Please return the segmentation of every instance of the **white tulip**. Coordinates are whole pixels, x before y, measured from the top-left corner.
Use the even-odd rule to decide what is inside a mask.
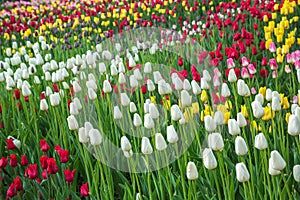
[[[78,133],[78,138],[80,143],[86,143],[90,140],[89,139],[88,133],[87,135],[84,127],[80,127],[82,128],[79,128]]]
[[[127,94],[125,93],[121,93],[120,97],[121,101],[121,105],[124,106],[129,106],[130,102],[130,100]]]
[[[201,82],[201,89],[203,89],[208,90],[210,87],[208,83],[205,79],[202,79]]]
[[[286,167],[286,163],[285,161],[277,150],[275,150],[271,152],[271,159],[270,157],[271,162],[271,166],[273,169],[281,171],[282,170]]]
[[[70,114],[73,115],[78,115],[79,113],[79,112],[75,103],[73,102],[71,102],[70,105]]]
[[[72,130],[77,130],[78,128],[78,123],[76,119],[73,115],[70,115],[67,119],[69,129]]]
[[[255,97],[255,101],[261,102],[260,103],[262,106],[264,102],[264,96],[261,94],[257,94]]]
[[[105,63],[101,62],[101,64],[100,62],[98,66],[100,74],[104,74],[106,72],[106,68]]]
[[[22,62],[20,57],[19,56],[15,56],[10,59],[11,63],[12,66],[16,66],[20,64],[22,63],[20,62]]]
[[[232,69],[234,68],[230,69],[228,76],[228,80],[231,84],[232,83],[237,81],[237,79],[234,69]]]
[[[188,162],[187,168],[186,171],[186,175],[188,180],[194,180],[198,179],[198,171],[196,166],[194,162]]]
[[[174,81],[174,86],[176,90],[182,90],[183,88],[183,83],[179,77],[176,77]]]
[[[244,183],[242,182],[246,182],[249,181],[250,177],[249,171],[248,170],[245,164],[241,162],[241,163],[236,164],[236,176],[238,181]]]
[[[156,106],[154,105],[156,104],[150,103],[149,108],[149,113],[152,119],[157,119],[159,116],[160,115],[158,110]]]
[[[122,136],[121,139],[121,149],[124,151],[130,151],[132,148],[131,144],[127,137],[126,136]]]
[[[44,111],[48,110],[48,105],[46,99],[42,99],[40,102],[40,110]]]
[[[245,97],[250,95],[250,91],[248,86],[244,81],[244,80],[239,79],[237,83],[238,94],[241,96]]]
[[[142,139],[141,150],[143,154],[148,155],[152,153],[153,151],[153,149],[151,145],[150,141],[147,137],[143,137]]]
[[[159,71],[154,71],[153,73],[154,81],[157,85],[159,81],[163,80],[161,75]]]
[[[58,106],[60,102],[60,97],[59,93],[53,93],[55,94],[50,94],[50,102],[51,106]]]
[[[251,104],[251,105],[253,112],[254,117],[259,118],[261,118],[264,114],[264,110],[261,104],[259,104],[261,103],[257,101],[253,101]]]
[[[299,117],[293,114],[291,115],[290,115],[288,123],[288,133],[293,136],[296,136],[300,134],[300,122]]]
[[[266,91],[266,99],[267,101],[271,101],[272,99],[272,90],[268,88]]]
[[[183,85],[183,89],[189,91],[191,89],[191,85],[189,81],[186,79],[184,79]]]
[[[211,81],[212,78],[211,77],[208,71],[207,70],[203,70],[203,80],[204,78],[207,82]]]
[[[89,136],[91,145],[96,146],[101,144],[102,142],[102,136],[99,130],[95,129],[91,129],[89,132]]]
[[[222,112],[220,111],[216,111],[214,115],[214,120],[217,126],[218,125],[223,125],[224,123],[224,117]]]
[[[178,140],[178,136],[175,129],[173,125],[169,125],[171,126],[167,126],[167,141],[170,143],[176,143]]]
[[[222,84],[221,92],[221,96],[225,97],[229,97],[231,95],[228,85],[225,83]]]
[[[77,109],[80,110],[82,109],[82,106],[79,99],[76,97],[73,99],[73,101]]]
[[[280,98],[276,97],[273,97],[272,100],[272,110],[277,111],[281,110],[281,102]]]
[[[143,77],[139,69],[135,69],[134,71],[134,75],[135,79],[139,81],[143,80]]]
[[[167,147],[166,141],[165,140],[162,134],[160,133],[156,133],[155,137],[155,141],[156,149],[159,151],[165,150]]]
[[[256,148],[260,150],[264,150],[264,149],[268,148],[268,144],[266,139],[263,133],[259,133],[259,134],[255,136],[255,146],[254,144],[255,148]]]
[[[88,88],[88,96],[90,100],[93,100],[97,99],[97,95],[95,91],[91,88]]]
[[[272,164],[272,160],[270,158],[269,161],[268,173],[273,176],[279,175],[281,172],[280,170],[277,170],[273,168]]]
[[[12,88],[15,87],[15,82],[12,78],[11,76],[7,76],[6,79],[6,85],[8,88]]]
[[[217,161],[211,149],[209,148],[205,148],[203,152],[203,163],[206,168],[210,170],[215,169],[217,166]]]
[[[118,75],[118,71],[116,66],[115,65],[111,65],[110,67],[111,75],[114,76]]]
[[[247,154],[248,150],[248,148],[245,141],[241,136],[237,136],[235,140],[235,151],[238,156],[242,156],[246,154]]]
[[[181,119],[182,117],[182,113],[178,105],[174,104],[176,105],[172,105],[171,108],[171,118],[173,121],[177,121]]]
[[[194,80],[191,81],[192,90],[195,95],[197,95],[201,94],[201,89],[198,83]]]
[[[81,91],[82,90],[81,87],[78,82],[74,81],[73,84],[73,88],[75,93],[77,93]]]
[[[142,125],[142,120],[139,114],[135,113],[133,117],[133,123],[135,127],[138,127]]]
[[[293,176],[296,182],[300,182],[300,165],[295,165],[293,168]]]
[[[145,128],[150,129],[154,128],[155,124],[150,114],[148,113],[146,113],[144,117],[144,126]]]
[[[186,90],[182,90],[181,93],[180,98],[182,106],[185,107],[190,106],[192,104],[192,100],[189,94]]]
[[[114,118],[115,120],[120,119],[122,118],[122,114],[118,106],[114,106]]]
[[[123,73],[119,73],[118,82],[120,84],[126,84],[126,78],[124,74]]]
[[[89,88],[94,89],[92,90],[97,90],[97,87],[98,89],[96,82],[94,80],[90,80],[86,82],[86,87]]]
[[[149,92],[153,92],[155,90],[155,86],[152,80],[148,79],[147,82],[147,88]]]
[[[137,108],[134,102],[130,102],[130,106],[129,104],[130,109],[130,113],[133,113],[137,111]]]
[[[208,144],[209,148],[210,148],[215,151],[217,151],[222,150],[224,146],[224,142],[221,134],[219,133],[212,133],[208,135]]]
[[[133,88],[137,88],[138,86],[138,82],[134,75],[131,75],[130,78],[130,87]]]
[[[144,73],[149,74],[153,71],[152,70],[151,64],[152,63],[148,62],[146,63],[145,64],[144,69]]]
[[[208,115],[204,117],[204,122],[206,131],[211,132],[213,132],[216,128],[216,124],[213,118],[209,115]]]
[[[108,80],[104,80],[103,85],[103,92],[105,93],[109,93],[113,90],[112,89],[110,82]]]
[[[23,84],[22,87],[22,95],[25,97],[27,97],[31,95],[31,91],[30,90],[28,86],[27,88],[27,86]]]
[[[247,124],[247,122],[243,114],[241,112],[237,114],[237,122],[239,126],[240,128],[241,126],[241,128],[246,126]]]

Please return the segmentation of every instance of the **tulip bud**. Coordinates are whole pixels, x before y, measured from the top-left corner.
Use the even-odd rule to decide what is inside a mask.
[[[201,82],[201,89],[209,90],[208,89],[210,88],[209,85],[205,79],[202,79]]]
[[[191,89],[191,85],[189,81],[186,79],[184,79],[183,85],[183,89],[189,91]]]
[[[268,148],[268,144],[266,139],[263,133],[259,133],[259,134],[255,136],[255,146],[254,144],[255,148],[256,148],[260,150],[264,150],[264,149]]]
[[[272,90],[268,88],[266,91],[266,99],[267,101],[271,101],[272,99]]]
[[[48,110],[48,105],[46,99],[42,99],[40,102],[40,110],[44,111]]]
[[[97,99],[97,95],[95,91],[91,88],[88,88],[88,96],[90,100],[93,100]]]
[[[208,71],[207,70],[203,70],[203,79],[207,81],[207,82],[211,81],[212,78],[211,77]]]
[[[241,162],[241,163],[236,164],[236,176],[238,181],[244,183],[242,182],[246,182],[249,181],[250,177],[250,175],[247,168],[245,164]]]
[[[117,120],[122,118],[122,114],[118,106],[114,106],[114,119]]]
[[[79,128],[78,133],[79,142],[82,143],[87,143],[89,141],[89,137],[87,133],[86,132],[84,127],[80,127],[82,128]]]
[[[96,146],[101,144],[102,142],[102,136],[99,130],[95,129],[91,129],[89,132],[89,136],[91,144],[91,145]]]
[[[259,104],[261,103],[257,101],[253,101],[251,104],[251,105],[253,112],[254,117],[259,118],[261,118],[264,114],[264,110],[261,104]]]
[[[174,78],[174,86],[176,90],[182,90],[183,88],[183,84],[180,78],[178,76]]]
[[[300,134],[300,121],[298,117],[298,116],[292,114],[289,118],[288,125],[288,133],[293,136],[296,136]]]
[[[222,84],[221,92],[221,96],[225,97],[229,97],[231,94],[227,84],[225,83]]]
[[[78,115],[79,113],[77,108],[74,102],[71,102],[70,105],[70,114],[73,115]]]
[[[130,109],[130,113],[133,113],[137,111],[137,108],[134,102],[130,102],[130,106],[129,104]]]
[[[95,81],[94,80],[90,80],[86,82],[86,87],[89,88],[94,89],[92,90],[97,90],[97,86]]]
[[[196,166],[194,162],[188,162],[186,173],[187,179],[190,180],[194,180],[198,179],[198,172]]]
[[[195,95],[199,95],[201,93],[201,89],[197,82],[194,80],[191,81],[192,90]]]
[[[82,90],[80,84],[79,86],[78,82],[74,81],[76,82],[73,82],[73,88],[75,93],[77,93],[81,91]]]
[[[210,148],[215,151],[217,151],[222,150],[224,146],[224,142],[222,137],[220,133],[212,133],[208,135],[208,144],[209,148]]]
[[[67,119],[69,129],[72,130],[77,130],[78,128],[78,123],[76,119],[73,115],[70,115]]]
[[[247,154],[248,150],[247,146],[244,139],[240,136],[237,136],[235,140],[235,151],[238,156],[242,156],[246,154]]]
[[[154,71],[153,73],[154,81],[157,85],[159,81],[163,80],[161,75],[159,71]]]
[[[271,159],[269,159],[269,162],[268,173],[273,176],[279,175],[281,172],[280,170],[277,170],[273,168]]]
[[[240,128],[236,120],[234,119],[229,119],[228,122],[228,130],[231,135],[236,135],[240,133]]]
[[[126,84],[126,79],[124,74],[123,73],[119,73],[118,82],[120,84]]]
[[[283,170],[286,166],[286,162],[285,161],[282,157],[278,151],[275,150],[271,152],[270,164],[272,169],[279,170],[279,171]]]
[[[237,122],[239,126],[240,128],[241,126],[241,128],[246,126],[247,124],[246,120],[243,114],[241,112],[237,114]]]
[[[128,106],[130,104],[130,100],[127,94],[125,93],[121,93],[121,98],[120,96],[121,101],[121,105],[124,106]]]
[[[155,137],[155,141],[156,149],[159,151],[165,150],[167,147],[166,141],[165,140],[162,134],[160,133],[156,133]]]
[[[281,102],[280,98],[275,97],[273,98],[272,99],[272,110],[277,111],[281,110]]]
[[[135,113],[133,117],[133,123],[135,127],[138,127],[142,125],[142,120],[139,114]]]
[[[121,139],[121,149],[124,151],[130,151],[132,148],[131,144],[130,143],[130,142],[126,136],[122,136]]]
[[[99,62],[99,66],[98,64],[100,74],[104,74],[106,72],[106,68],[105,63],[101,62],[100,64]]]
[[[144,69],[144,73],[149,74],[153,71],[152,70],[151,64],[152,63],[148,62],[146,63],[145,64]]]
[[[144,127],[148,129],[150,129],[154,128],[155,125],[153,120],[150,114],[148,113],[146,113],[144,117]]]
[[[215,169],[217,166],[217,161],[211,149],[209,148],[205,148],[203,152],[203,162],[205,167],[210,170]]]
[[[153,151],[153,149],[151,145],[150,141],[147,137],[143,137],[142,139],[141,150],[143,154],[148,155],[152,153]]]
[[[211,116],[208,115],[204,117],[204,122],[206,131],[211,132],[215,130],[216,128],[216,124],[214,120]]]
[[[300,165],[295,165],[293,168],[293,176],[296,182],[300,182]]]
[[[216,111],[214,115],[214,120],[217,126],[218,125],[223,125],[224,123],[224,117],[222,112],[220,111]]]
[[[176,143],[178,140],[178,136],[175,129],[173,125],[169,125],[171,126],[167,126],[167,141],[170,143]]]
[[[55,94],[50,94],[50,102],[51,106],[58,106],[60,102],[60,97],[59,93],[53,93]]]
[[[152,80],[148,79],[147,82],[147,87],[148,91],[153,92],[155,90],[155,86]]]
[[[229,72],[228,76],[228,80],[231,84],[232,83],[237,81],[237,79],[234,69],[230,69]]]
[[[111,73],[112,76],[116,76],[118,73],[117,67],[115,65],[111,65],[110,69]]]
[[[182,90],[181,93],[181,98],[180,98],[182,106],[185,107],[189,106],[193,103],[192,102],[191,98],[189,94],[186,90]]]
[[[82,106],[79,99],[78,99],[76,96],[73,100],[74,103],[77,109],[77,110],[81,110],[82,108]]]
[[[255,101],[258,101],[262,106],[264,102],[264,96],[261,94],[257,94],[255,97]]]
[[[172,105],[171,110],[171,117],[173,121],[177,121],[181,119],[182,117],[182,113],[178,105],[174,104],[176,105]]]
[[[244,80],[239,79],[237,83],[238,94],[241,96],[245,97],[250,95],[250,91],[249,88],[244,81]]]

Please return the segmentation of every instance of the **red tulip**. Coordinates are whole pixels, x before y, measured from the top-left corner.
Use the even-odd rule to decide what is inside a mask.
[[[141,88],[143,94],[146,94],[147,90],[147,87],[144,85],[142,85]]]
[[[47,170],[50,174],[54,174],[57,173],[59,169],[58,168],[58,167],[54,158],[48,158],[47,163]]]
[[[262,66],[267,66],[267,58],[265,57],[263,57],[261,63]]]
[[[25,176],[32,180],[36,179],[38,176],[37,164],[32,164],[30,165],[29,165],[27,169],[25,171]]]
[[[6,157],[2,157],[0,160],[0,168],[5,168],[7,164],[8,160]]]
[[[183,65],[183,60],[180,56],[178,59],[178,65],[181,66]]]
[[[42,152],[47,152],[48,151],[50,147],[45,139],[41,139],[40,142],[40,148]]]
[[[14,182],[14,186],[17,191],[21,191],[23,188],[22,182],[19,176],[17,176],[14,181],[13,184]]]
[[[88,183],[84,183],[86,184],[82,184],[80,188],[80,195],[85,197],[88,196],[89,196],[89,192]]]
[[[14,145],[13,140],[14,139],[10,138],[6,140],[7,146],[8,149],[12,150],[16,148],[15,143]]]
[[[46,169],[47,167],[47,163],[48,157],[46,155],[42,155],[40,158],[40,162],[42,169]]]
[[[253,45],[252,50],[252,54],[255,55],[258,53],[255,45],[254,47]]]
[[[65,178],[67,183],[72,183],[74,179],[74,176],[76,172],[76,170],[75,168],[72,172],[70,169],[68,169],[64,170],[64,172]]]
[[[14,98],[16,99],[20,99],[20,90],[14,90]]]
[[[13,183],[11,183],[7,191],[6,195],[7,199],[14,197],[17,193],[16,192],[15,184]]]
[[[11,154],[10,157],[10,166],[12,167],[16,167],[18,163],[17,158],[15,154]]]
[[[21,165],[23,166],[27,166],[28,165],[28,161],[26,155],[21,155]]]
[[[267,69],[263,68],[260,70],[260,74],[264,79],[268,74],[269,73]]]
[[[57,84],[53,84],[52,87],[53,85],[54,92],[59,92],[59,88]]]
[[[68,156],[69,151],[67,150],[62,150],[58,151],[58,153],[60,157],[60,161],[61,163],[65,163],[68,162],[69,157]]]
[[[48,173],[46,169],[44,171],[43,169],[42,175],[43,180],[44,179],[48,179]]]

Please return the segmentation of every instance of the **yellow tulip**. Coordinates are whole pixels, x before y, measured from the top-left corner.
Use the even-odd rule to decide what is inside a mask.
[[[266,15],[263,16],[263,21],[266,22],[268,22],[268,16]]]
[[[285,119],[287,123],[288,123],[290,115],[292,114],[290,113],[286,113],[286,115]]]
[[[153,104],[156,104],[156,96],[151,96],[150,99]]]
[[[224,112],[224,124],[228,124],[228,121],[230,117],[230,112],[226,112],[225,114]]]
[[[199,106],[198,102],[196,102],[192,104],[192,113],[194,114],[198,114],[199,112]]]
[[[208,97],[207,98],[207,94],[206,90],[202,90],[201,94],[201,98],[200,98],[202,102],[206,102]]]
[[[245,117],[246,119],[248,116],[248,114],[246,105],[241,105],[241,112]]]
[[[266,121],[271,119],[275,116],[275,112],[271,110],[272,109],[268,106],[264,107],[264,117],[263,115],[262,120]]]
[[[278,54],[276,60],[278,63],[282,63],[284,59],[284,55]]]
[[[232,108],[232,102],[229,100],[228,99],[225,103],[226,108],[229,110],[233,109]]]
[[[260,87],[259,89],[259,93],[263,95],[265,98],[266,94],[266,86],[264,87]]]
[[[281,104],[283,105],[283,109],[289,109],[290,108],[290,104],[287,97],[284,97],[282,100]]]

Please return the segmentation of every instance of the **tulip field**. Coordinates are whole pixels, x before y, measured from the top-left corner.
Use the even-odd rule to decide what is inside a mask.
[[[256,200],[260,199],[285,200],[300,199],[300,0],[144,0],[135,1],[109,0],[32,0],[28,1],[0,1],[0,200],[20,199],[73,200],[81,199],[102,200],[120,199],[125,200],[190,200],[207,199],[230,200],[237,199]]]

